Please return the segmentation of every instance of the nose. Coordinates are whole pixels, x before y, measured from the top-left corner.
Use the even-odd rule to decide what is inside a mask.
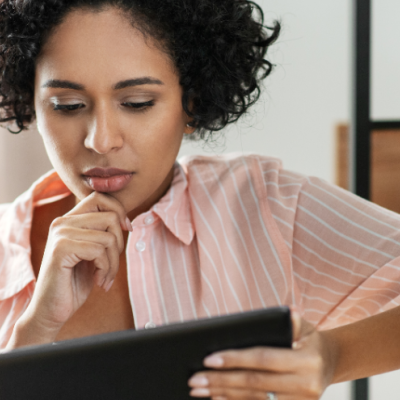
[[[93,117],[88,126],[84,143],[85,147],[99,154],[106,154],[112,151],[118,150],[122,147],[124,142],[122,132],[120,132],[117,115],[105,107],[103,107],[96,112],[95,112]]]

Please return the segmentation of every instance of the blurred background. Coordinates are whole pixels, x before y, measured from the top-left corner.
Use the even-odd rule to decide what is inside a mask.
[[[350,118],[351,34],[351,0],[322,1],[318,0],[255,0],[263,8],[267,21],[280,20],[283,27],[280,41],[270,49],[269,57],[276,66],[272,75],[267,79],[262,99],[242,121],[226,130],[225,139],[210,146],[193,143],[184,143],[179,155],[232,152],[253,152],[280,157],[286,169],[321,177],[333,183],[337,182],[337,161],[340,157],[336,144],[336,132],[339,124],[348,123]],[[374,0],[373,5],[373,48],[372,119],[400,119],[400,79],[396,79],[400,66],[400,26],[398,22],[400,15],[400,2],[396,0]],[[0,135],[0,203],[10,202],[30,186],[34,180],[51,168],[38,134],[34,127],[29,131],[14,136],[1,128]],[[371,400],[398,400],[400,391],[400,371],[372,378],[370,382]],[[350,386],[346,383],[329,387],[322,400],[350,400]]]

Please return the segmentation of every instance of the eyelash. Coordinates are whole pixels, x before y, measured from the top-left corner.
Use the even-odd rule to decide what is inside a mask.
[[[77,110],[83,107],[83,104],[79,104],[65,105],[57,104],[55,105],[54,106],[54,111],[72,112]]]
[[[122,103],[122,105],[135,110],[139,112],[140,111],[144,112],[148,107],[154,106],[154,102],[152,99],[151,101],[139,103],[135,103],[129,102]],[[58,105],[54,105],[54,111],[58,111],[66,113],[72,113],[84,107],[84,105],[82,104],[74,104],[68,105],[56,104]]]
[[[154,102],[152,99],[151,101],[139,103],[134,103],[128,102],[122,103],[122,104],[134,109],[143,111],[149,107],[154,106]]]

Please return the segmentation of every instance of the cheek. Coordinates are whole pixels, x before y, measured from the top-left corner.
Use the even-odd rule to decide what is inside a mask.
[[[169,103],[163,104],[156,108],[144,114],[135,120],[126,120],[125,125],[123,130],[132,134],[127,136],[125,140],[129,141],[133,151],[142,159],[145,154],[147,159],[157,157],[158,163],[163,164],[163,159],[159,157],[162,155],[175,157],[179,149],[183,137],[184,127],[182,107],[179,103],[175,104],[171,100]],[[173,108],[170,104],[174,104]]]
[[[37,114],[37,127],[40,134],[41,135],[50,159],[57,158],[61,158],[65,156],[69,153],[74,154],[77,150],[77,145],[79,142],[80,138],[78,137],[81,130],[79,125],[72,119],[64,119],[56,118],[52,115],[41,110]]]
[[[159,134],[158,140],[163,143],[170,142],[171,144],[177,141],[180,143],[183,135],[184,129],[184,125],[182,108],[179,103],[174,107],[167,107],[163,110],[159,114],[157,119],[155,119],[154,126],[155,131]]]
[[[50,118],[42,118],[41,115],[37,117],[37,127],[42,139],[48,156],[52,165],[66,185],[76,194],[76,184],[74,176],[74,172],[72,166],[76,161],[76,156],[78,153],[75,142],[71,136],[72,135],[67,135],[69,129],[66,125],[61,126]]]
[[[168,168],[174,163],[180,148],[183,136],[183,125],[181,121],[181,115],[179,114],[168,113],[165,117],[160,119],[154,127],[151,143],[151,148],[148,149],[152,152],[148,156],[152,157],[155,163],[159,165],[164,165]]]
[[[62,139],[62,133],[53,126],[47,123],[45,124],[38,124],[38,130],[41,136],[45,146],[46,150],[50,160],[55,168],[58,169],[62,165],[65,158],[68,153],[69,147],[70,142],[66,141],[66,144]]]

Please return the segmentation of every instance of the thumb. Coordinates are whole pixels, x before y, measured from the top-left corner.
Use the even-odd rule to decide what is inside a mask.
[[[296,306],[290,306],[293,335],[293,339],[292,348],[294,349],[298,349],[301,347],[303,340],[311,334],[314,330],[314,326],[302,318],[298,309]]]

